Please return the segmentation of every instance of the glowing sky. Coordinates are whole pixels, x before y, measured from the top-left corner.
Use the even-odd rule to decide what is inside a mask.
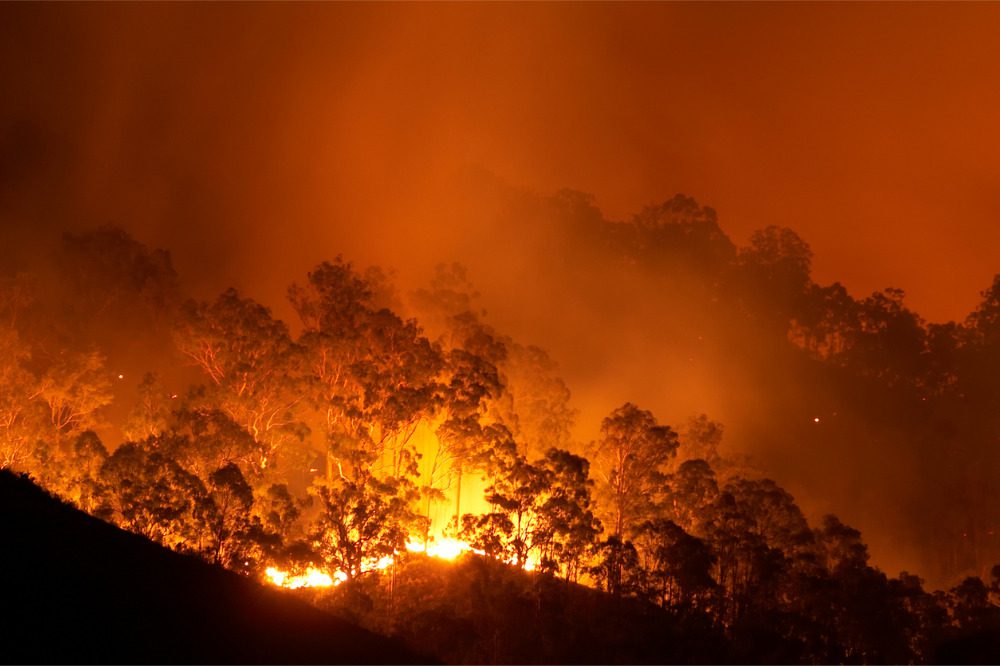
[[[931,320],[962,318],[1000,267],[999,188],[1000,6],[985,4],[710,4],[560,5],[329,5],[3,6],[0,11],[0,75],[5,92],[0,118],[0,218],[6,227],[46,224],[86,225],[115,220],[147,241],[172,247],[183,275],[201,270],[215,287],[236,275],[273,297],[302,266],[334,251],[407,269],[418,254],[429,261],[476,249],[462,246],[462,230],[476,223],[473,203],[454,204],[455,174],[470,166],[485,168],[512,184],[545,193],[566,187],[592,193],[609,218],[625,219],[642,206],[682,192],[718,209],[723,227],[741,244],[755,228],[774,223],[794,227],[813,245],[817,281],[841,280],[858,296],[888,285],[904,288],[912,305]]]

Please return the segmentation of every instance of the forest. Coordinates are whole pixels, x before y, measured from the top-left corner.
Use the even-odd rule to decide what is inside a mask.
[[[903,292],[892,288],[855,299],[840,285],[812,281],[810,246],[790,228],[767,226],[738,248],[720,227],[714,211],[680,194],[623,222],[605,222],[581,194],[562,193],[546,201],[564,234],[580,241],[551,270],[624,283],[640,279],[680,287],[697,306],[698,331],[711,331],[732,362],[758,369],[755,391],[765,395],[822,394],[840,429],[801,447],[827,446],[865,433],[883,433],[904,464],[933,488],[906,496],[912,539],[924,544],[930,573],[949,584],[931,591],[919,572],[885,572],[872,562],[862,532],[829,513],[810,523],[794,497],[753,457],[726,445],[727,425],[702,412],[674,424],[625,397],[602,415],[599,429],[583,441],[576,435],[579,410],[552,354],[494,328],[477,298],[474,273],[459,264],[441,265],[428,284],[404,291],[385,268],[361,267],[336,254],[303,272],[287,291],[289,320],[235,288],[204,299],[187,293],[166,249],[151,248],[114,226],[63,235],[31,260],[0,273],[0,467],[20,473],[85,512],[172,549],[269,584],[291,588],[316,605],[448,662],[545,662],[586,657],[555,649],[585,635],[583,615],[601,609],[593,624],[676,652],[621,652],[619,661],[728,661],[808,663],[921,663],[989,659],[1000,627],[1000,544],[995,537],[1000,385],[1000,277],[983,292],[981,304],[961,323],[929,324],[905,305]],[[801,433],[830,419],[825,413],[804,419]],[[656,378],[682,393],[684,376]],[[607,307],[607,318],[623,317],[620,304]],[[874,465],[869,480],[895,471]],[[681,317],[674,328],[696,327]],[[609,335],[607,346],[628,344]]]

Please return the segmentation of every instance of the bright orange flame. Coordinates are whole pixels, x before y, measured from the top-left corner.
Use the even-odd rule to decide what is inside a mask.
[[[277,586],[292,589],[296,589],[304,587],[329,587],[338,585],[347,578],[346,574],[338,571],[331,575],[318,569],[310,567],[302,574],[294,575],[270,566],[265,572],[269,582]]]
[[[270,567],[265,570],[268,582],[280,587],[295,589],[306,587],[327,587],[336,586],[347,580],[348,576],[343,571],[335,571],[332,575],[319,569],[310,567],[302,574],[294,575],[274,567]],[[406,544],[406,551],[413,553],[423,553],[430,557],[452,561],[467,553],[485,555],[485,551],[473,547],[467,542],[449,537],[432,537],[426,545],[422,540],[412,539]],[[395,563],[395,557],[385,556],[379,559],[365,563],[364,570],[369,571],[387,569]],[[524,564],[524,570],[534,571],[538,563],[532,556]]]
[[[429,556],[449,560],[453,560],[465,553],[469,552],[473,552],[481,555],[486,553],[480,550],[472,548],[467,542],[448,537],[441,537],[443,538],[431,540],[426,546],[423,542],[417,541],[411,541],[405,546],[409,552],[419,553],[425,553]]]

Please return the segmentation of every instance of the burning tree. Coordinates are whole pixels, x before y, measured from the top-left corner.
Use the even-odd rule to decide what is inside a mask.
[[[511,445],[499,457],[493,483],[485,491],[492,511],[480,516],[465,514],[462,535],[474,548],[482,549],[489,556],[523,567],[530,566],[551,573],[561,573],[568,579],[574,580],[579,576],[585,556],[601,528],[590,509],[590,481],[588,477],[589,463],[583,458],[559,449],[550,449],[546,456],[532,464],[516,453],[516,449]]]
[[[365,471],[354,478],[338,477],[330,481],[322,480],[313,487],[321,502],[321,510],[310,534],[312,545],[331,570],[343,572],[349,580],[380,568],[387,559],[404,550],[411,532],[420,520],[410,508],[416,497],[415,487],[403,478],[379,479]]]

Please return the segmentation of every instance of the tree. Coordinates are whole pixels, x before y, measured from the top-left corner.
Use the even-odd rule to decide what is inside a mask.
[[[835,573],[840,570],[849,569],[857,570],[866,566],[869,558],[867,547],[861,539],[861,532],[843,523],[835,515],[827,515],[823,517],[821,528],[814,530],[815,538],[823,563],[828,571]]]
[[[469,279],[467,270],[461,263],[436,264],[434,275],[427,287],[415,290],[408,299],[411,307],[431,333],[431,337],[449,348],[461,345],[451,337],[455,327],[455,318],[466,313],[472,314],[476,311],[475,303],[479,296]]]
[[[139,303],[150,313],[163,312],[176,299],[177,279],[168,251],[162,250],[150,250],[121,229],[113,226],[106,226],[96,230],[76,235],[66,233],[58,262],[67,279],[67,284],[73,287],[82,311],[91,317],[107,316],[112,308],[122,313]]]
[[[337,477],[330,481],[321,480],[312,488],[321,501],[320,514],[314,522],[310,535],[314,547],[330,568],[343,572],[350,580],[377,569],[378,561],[404,550],[410,530],[419,523],[419,518],[409,509],[416,497],[413,487],[406,479],[395,478],[379,479],[369,473],[363,473],[353,478]]]
[[[208,488],[211,502],[207,517],[210,538],[208,549],[210,560],[232,570],[245,570],[257,557],[260,549],[257,543],[262,531],[260,523],[252,513],[254,498],[253,492],[237,465],[231,462],[218,469],[210,475]]]
[[[415,321],[405,321],[386,309],[374,309],[370,284],[355,273],[351,265],[338,258],[334,263],[323,263],[309,274],[306,286],[292,285],[288,294],[306,329],[299,340],[305,349],[314,402],[322,413],[328,441],[328,478],[333,478],[335,466],[339,475],[359,475],[364,467],[381,461],[380,471],[390,476],[414,475],[415,453],[408,443],[420,422],[431,417],[437,408],[439,391],[436,381],[442,362],[439,350],[423,336]]]
[[[887,289],[873,294],[858,304],[858,327],[854,334],[851,346],[842,356],[844,361],[863,375],[875,377],[890,385],[916,386],[925,376],[927,332],[923,320],[903,304],[904,293],[898,289]]]
[[[984,347],[1000,348],[1000,274],[996,274],[989,288],[981,292],[982,300],[975,310],[969,315],[965,323],[966,327],[970,332],[971,339],[977,346]]]
[[[707,523],[711,518],[711,508],[718,496],[719,490],[714,471],[706,461],[701,459],[694,459],[683,462],[676,472],[670,475],[666,480],[666,498],[664,506],[665,513],[690,534],[705,536]]]
[[[356,363],[351,369],[358,385],[363,391],[363,402],[360,409],[368,425],[368,437],[381,457],[381,466],[389,475],[400,476],[416,455],[409,443],[421,421],[429,421],[437,411],[440,401],[440,387],[436,380],[444,363],[439,350],[427,340],[414,320],[404,321],[390,311],[383,309],[371,314],[368,320],[367,338],[368,356]]]
[[[719,226],[716,211],[709,207],[699,205],[693,198],[678,194],[661,204],[645,207],[633,220],[635,230],[634,251],[640,261],[653,265],[661,270],[684,268],[709,275],[717,274],[731,262],[736,253],[734,245]]]
[[[969,633],[981,632],[985,630],[994,630],[1000,626],[1000,608],[990,601],[990,591],[986,584],[978,577],[966,577],[948,592],[949,610],[953,622],[961,631]]]
[[[285,484],[271,484],[255,504],[255,510],[265,530],[282,536],[286,538],[293,535],[296,524],[301,514],[300,503],[294,498]]]
[[[735,271],[732,277],[734,288],[741,297],[748,312],[758,316],[763,316],[768,323],[784,328],[798,313],[804,305],[810,284],[810,273],[812,253],[807,243],[792,230],[772,225],[751,234],[749,247],[741,249],[738,254]]]
[[[738,478],[725,485],[724,492],[730,493],[750,518],[752,522],[751,531],[765,542],[769,548],[779,550],[790,559],[805,557],[810,558],[814,551],[814,537],[804,516],[791,495],[770,479],[748,479]]]
[[[127,529],[177,550],[202,552],[208,535],[206,518],[210,507],[210,498],[202,481],[171,458],[157,451],[159,441],[155,438],[143,442],[122,444],[103,464],[98,476],[100,488],[101,504],[99,513]]]
[[[84,431],[72,440],[64,438],[36,448],[34,452],[35,462],[33,475],[45,488],[85,511],[92,512],[96,510],[100,499],[99,472],[108,456],[107,451],[97,434],[92,431]]]
[[[642,572],[637,551],[631,541],[622,541],[618,535],[611,535],[596,547],[597,563],[590,568],[590,573],[593,577],[599,589],[615,596],[629,596],[639,593],[643,587]]]
[[[127,441],[138,441],[159,435],[167,429],[171,411],[170,406],[176,395],[168,393],[156,373],[146,372],[138,388],[138,401],[134,406],[126,420],[122,430]]]
[[[551,479],[546,470],[529,463],[521,456],[513,454],[499,461],[499,470],[492,483],[486,490],[486,498],[492,508],[489,513],[470,520],[470,516],[464,516],[462,537],[469,541],[474,548],[497,551],[491,556],[523,568],[529,562],[529,553],[538,545],[536,539],[541,528],[541,520],[537,510],[540,499],[550,491]]]
[[[690,418],[680,437],[680,441],[677,459],[681,462],[689,460],[701,459],[713,468],[717,467],[721,461],[719,449],[723,439],[724,427],[722,423],[712,420],[705,413]]]
[[[602,528],[592,511],[590,490],[593,484],[589,477],[589,460],[561,449],[551,448],[545,457],[536,463],[548,476],[549,486],[547,491],[538,501],[539,526],[534,539],[540,550],[540,559],[543,569],[561,572],[567,580],[575,581],[581,572],[584,559]]]
[[[182,408],[173,413],[168,430],[154,440],[159,443],[159,449],[201,479],[207,480],[215,471],[232,463],[240,467],[242,476],[257,485],[264,474],[259,461],[267,454],[266,445],[257,440],[225,412],[215,409],[200,409]]]
[[[105,367],[105,357],[98,352],[78,353],[64,351],[49,361],[36,390],[36,396],[47,406],[51,425],[57,436],[72,434],[100,426],[99,410],[112,402],[110,377]]]
[[[678,448],[678,437],[670,427],[658,425],[652,413],[627,402],[602,421],[600,437],[593,449],[592,456],[601,484],[600,489],[607,504],[605,508],[611,515],[610,525],[617,536],[629,535],[639,521],[651,514],[658,493],[665,478],[665,469]]]
[[[809,352],[814,358],[842,362],[841,357],[854,343],[856,332],[860,329],[859,318],[859,305],[839,282],[838,282],[825,287],[813,284],[809,286],[803,305],[798,310],[791,324],[788,336],[793,343]]]
[[[449,266],[439,265],[428,288],[418,290],[410,296],[411,304],[434,334],[442,351],[444,363],[439,381],[441,393],[439,418],[435,428],[437,441],[422,489],[427,501],[429,515],[431,501],[446,500],[444,491],[454,486],[455,528],[462,528],[462,481],[468,472],[497,470],[496,459],[512,454],[508,448],[521,445],[521,454],[526,455],[524,433],[515,406],[518,397],[511,392],[505,370],[526,379],[525,391],[520,395],[533,403],[527,383],[536,380],[518,372],[530,373],[535,371],[509,353],[510,340],[500,338],[493,329],[481,321],[482,312],[475,309],[476,293],[468,279],[466,269],[457,263]],[[542,391],[556,390],[546,397],[538,396],[540,400],[553,399],[547,406],[552,408],[548,416],[540,406],[524,423],[531,430],[527,437],[544,432],[558,437],[559,422],[566,414],[558,404],[558,387],[549,382]],[[548,359],[535,355],[529,362],[545,365]],[[540,421],[547,417],[553,419],[544,424]]]
[[[493,458],[516,454],[516,445],[508,426],[489,419],[486,415],[490,402],[501,394],[504,387],[496,365],[482,356],[459,347],[448,352],[444,379],[443,419],[436,432],[455,484],[455,519],[457,524],[461,515],[461,487],[463,475],[470,471],[489,467]]]
[[[707,538],[717,558],[717,564],[713,573],[722,594],[721,620],[728,625],[740,622],[755,610],[771,609],[776,604],[780,578],[783,572],[784,560],[781,551],[768,546],[765,539],[758,533],[752,516],[731,492],[721,492],[711,508],[712,516],[706,527]]]
[[[506,380],[506,389],[511,398],[510,405],[511,414],[505,416],[504,421],[511,427],[516,440],[524,447],[522,454],[530,458],[540,456],[552,448],[565,448],[569,445],[571,432],[577,412],[569,406],[570,392],[563,380],[556,374],[558,367],[545,351],[535,346],[522,346],[511,341],[506,343],[507,355],[501,367]]]
[[[552,449],[541,459],[531,464],[511,448],[498,459],[494,480],[486,490],[486,498],[492,509],[481,517],[467,514],[462,519],[462,538],[491,557],[523,568],[529,565],[537,565],[545,572],[561,574],[574,581],[581,572],[583,559],[592,546],[600,527],[590,508],[589,464],[586,459],[563,450]]]
[[[12,468],[20,470],[30,458],[37,441],[42,438],[46,430],[46,419],[40,404],[34,401],[38,388],[36,377],[25,368],[25,363],[30,357],[30,352],[13,329],[0,327],[0,469]]]
[[[205,407],[221,410],[248,432],[260,445],[253,464],[261,471],[275,466],[279,455],[294,455],[292,447],[303,440],[308,432],[299,410],[304,390],[300,348],[292,340],[284,323],[272,317],[269,309],[229,288],[212,303],[188,301],[183,306],[175,328],[175,343],[180,351],[200,367],[210,381],[208,392],[201,397]]]
[[[711,574],[716,558],[707,543],[689,534],[673,521],[661,518],[644,522],[639,528],[636,543],[646,575],[647,591],[649,597],[664,607],[692,607],[698,599],[708,598],[716,586]]]

